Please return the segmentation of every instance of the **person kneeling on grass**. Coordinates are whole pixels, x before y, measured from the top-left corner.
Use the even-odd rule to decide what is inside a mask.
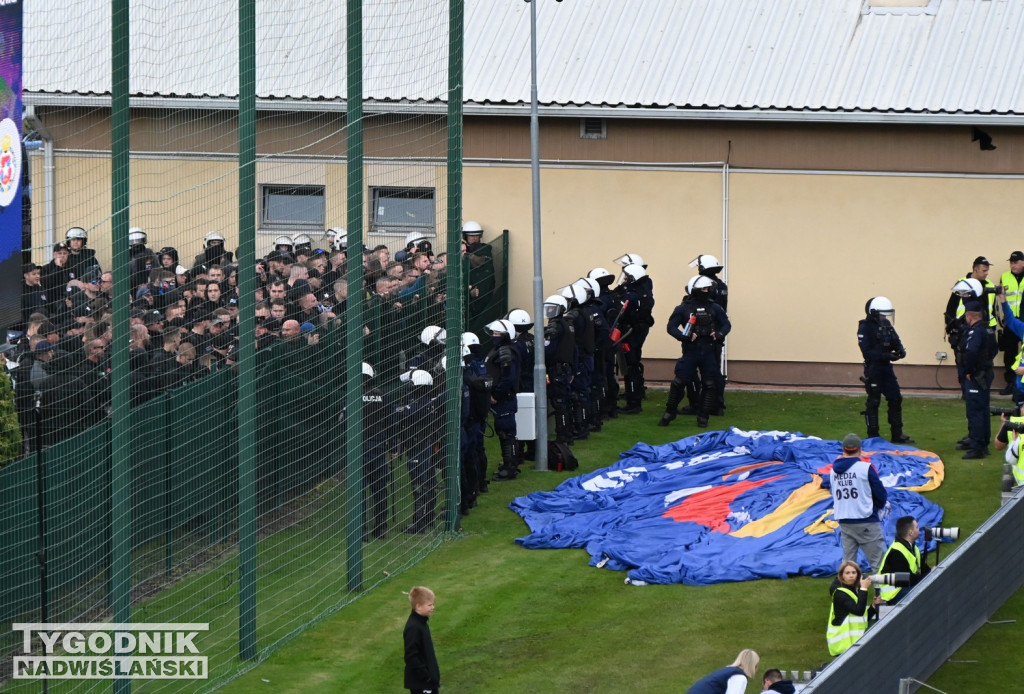
[[[434,594],[429,588],[422,586],[415,586],[408,592],[412,610],[403,632],[405,666],[404,687],[414,694],[438,694],[440,683],[440,673],[427,621],[434,611]]]
[[[715,671],[697,681],[687,690],[687,694],[744,694],[749,679],[753,677],[759,664],[759,656],[754,650],[744,649],[739,654],[733,664]]]

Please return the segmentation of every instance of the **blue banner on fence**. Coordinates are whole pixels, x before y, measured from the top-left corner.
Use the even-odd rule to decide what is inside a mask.
[[[22,146],[22,0],[0,2],[0,326],[11,326],[20,322],[21,317],[22,255],[22,175],[26,163]]]
[[[523,517],[532,533],[515,541],[526,548],[586,548],[593,566],[628,571],[628,580],[637,583],[682,583],[699,585],[795,575],[834,576],[842,556],[838,527],[832,518],[832,497],[820,484],[841,452],[840,442],[786,432],[732,430],[705,433],[660,446],[637,444],[613,465],[563,482],[551,492],[537,492],[516,499],[509,506]],[[888,492],[891,509],[883,521],[887,541],[894,539],[896,518],[912,514],[922,527],[941,524],[943,509],[918,493],[939,487],[944,475],[943,463],[935,454],[873,438],[864,440],[864,454],[876,468]]]

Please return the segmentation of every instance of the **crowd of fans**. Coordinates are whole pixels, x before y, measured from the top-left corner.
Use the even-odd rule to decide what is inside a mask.
[[[15,387],[16,405],[27,451],[34,446],[37,402],[43,418],[43,446],[48,446],[80,432],[105,418],[110,406],[113,273],[102,268],[83,228],[73,227],[53,249],[52,260],[41,266],[30,262],[23,267],[22,321],[11,328],[2,350]],[[220,232],[206,234],[202,249],[192,257],[172,246],[150,249],[146,232],[134,227],[129,232],[131,401],[138,405],[162,393],[236,364],[239,352],[239,309],[238,264]],[[257,262],[255,301],[257,359],[261,362],[281,356],[297,375],[324,353],[323,337],[343,328],[350,291],[345,275],[348,258],[347,233],[333,227],[317,245],[305,234],[277,237],[272,250]],[[429,237],[415,231],[406,237],[406,246],[392,257],[386,245],[364,250],[362,257],[364,284],[355,295],[363,298],[363,359],[373,365],[379,383],[391,389],[417,346],[422,328],[445,321],[447,253],[434,254]],[[477,234],[462,255],[472,283],[465,287],[471,310],[494,290],[490,248]]]

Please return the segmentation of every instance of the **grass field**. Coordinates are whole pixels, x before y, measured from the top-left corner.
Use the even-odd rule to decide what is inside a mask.
[[[220,690],[226,692],[401,692],[403,662],[400,636],[409,608],[402,590],[425,583],[437,592],[437,611],[431,621],[445,692],[679,692],[704,673],[729,662],[740,648],[752,647],[762,655],[762,667],[810,670],[827,660],[823,631],[828,608],[827,579],[796,578],[710,586],[624,586],[622,573],[589,568],[586,553],[579,550],[526,551],[513,543],[515,537],[526,534],[526,525],[506,507],[513,497],[556,486],[566,475],[529,471],[514,482],[495,484],[464,523],[462,536],[446,540],[426,559],[396,575],[270,655],[265,662]],[[906,399],[906,428],[920,447],[938,453],[947,464],[944,485],[928,496],[946,509],[946,523],[971,532],[998,508],[1001,457],[962,462],[953,445],[964,429],[963,405],[958,400]],[[731,392],[727,417],[712,419],[712,426],[791,430],[833,439],[861,428],[862,398],[823,395]],[[986,626],[928,683],[946,692],[1017,691],[1016,648],[1021,628],[1015,624]],[[637,442],[664,443],[698,432],[692,417],[680,417],[669,429],[655,426],[665,395],[653,390],[641,416],[621,417],[575,447],[584,472],[604,466]],[[1019,593],[996,617],[1003,620],[1024,618],[1024,604]]]

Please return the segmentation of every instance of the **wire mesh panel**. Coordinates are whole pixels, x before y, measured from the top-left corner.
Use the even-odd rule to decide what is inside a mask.
[[[234,676],[294,634],[422,559],[458,521],[458,452],[449,435],[459,420],[457,389],[446,377],[447,330],[462,331],[461,268],[458,253],[459,206],[452,207],[451,148],[461,140],[461,122],[448,118],[450,17],[461,22],[460,3],[367,2],[362,8],[362,65],[353,65],[346,35],[357,3],[235,3],[128,3],[128,21],[120,26],[118,10],[79,1],[27,12],[25,17],[31,111],[25,119],[34,176],[31,250],[47,297],[25,323],[12,380],[18,425],[3,436],[23,456],[0,469],[0,617],[7,624],[118,622],[123,599],[135,624],[209,624],[194,643],[209,661],[207,680],[139,679],[131,687],[147,691],[209,689]],[[255,158],[244,161],[245,100],[238,97],[246,9],[255,11]],[[21,634],[4,628],[0,677],[12,691],[41,691],[40,680],[13,679],[11,655],[24,652]],[[128,63],[129,139],[119,138],[117,65]],[[50,680],[51,691],[105,691],[109,681]],[[357,111],[346,98],[355,74],[364,96]],[[358,179],[353,178],[353,137],[363,151]],[[353,217],[353,180],[366,214]],[[127,151],[128,176],[119,181],[118,155]],[[119,210],[117,189],[127,184],[129,204]],[[249,173],[255,181],[250,197],[239,193]],[[250,615],[245,595],[248,578],[256,601]],[[245,525],[247,508],[255,511],[254,530]],[[116,301],[128,306],[121,322]]]

